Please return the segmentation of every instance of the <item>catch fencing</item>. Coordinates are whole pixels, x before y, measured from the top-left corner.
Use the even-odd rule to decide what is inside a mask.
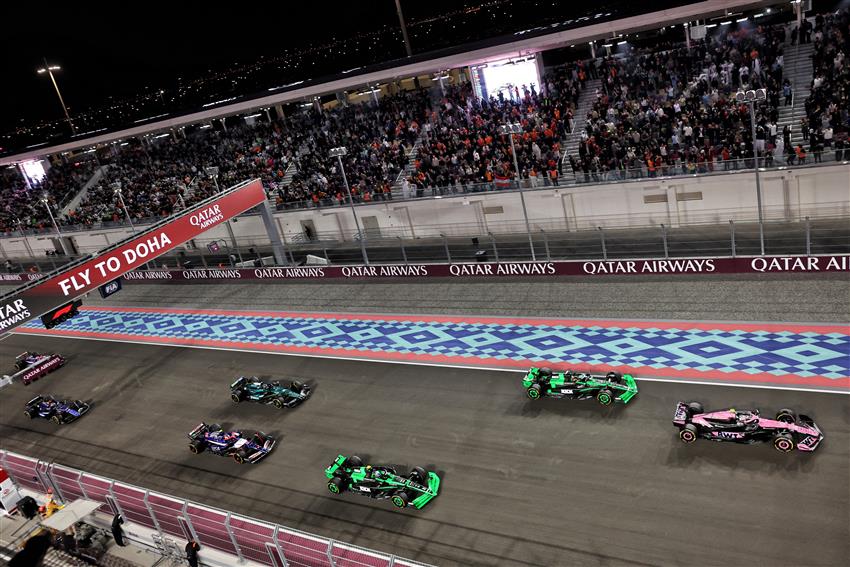
[[[402,558],[226,511],[162,493],[149,490],[55,463],[51,463],[0,449],[0,465],[18,487],[44,494],[51,488],[57,501],[66,504],[78,499],[86,499],[102,503],[97,511],[110,520],[114,514],[121,514],[125,519],[124,532],[133,532],[133,525],[141,526],[159,535],[160,540],[165,537],[197,541],[203,547],[234,556],[234,563],[251,562],[272,567],[431,567],[426,564]],[[155,540],[140,543],[156,548]]]

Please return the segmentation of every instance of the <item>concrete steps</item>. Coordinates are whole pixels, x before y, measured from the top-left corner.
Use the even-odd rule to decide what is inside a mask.
[[[780,134],[787,124],[791,129],[791,142],[794,147],[802,143],[808,150],[808,145],[803,139],[800,122],[806,115],[804,103],[811,91],[811,84],[813,77],[813,65],[812,61],[813,43],[791,46],[789,32],[784,48],[784,61],[783,78],[789,79],[792,85],[793,101],[793,106],[780,106],[779,111],[778,130]],[[784,104],[784,97],[780,103]]]
[[[577,107],[574,116],[575,127],[573,131],[566,139],[561,141],[562,155],[560,167],[560,180],[564,183],[572,183],[576,180],[570,164],[569,158],[571,155],[578,159],[578,150],[581,140],[581,133],[584,129],[587,122],[587,114],[591,108],[596,99],[596,90],[601,88],[601,79],[592,79],[585,82],[585,87],[580,94]]]

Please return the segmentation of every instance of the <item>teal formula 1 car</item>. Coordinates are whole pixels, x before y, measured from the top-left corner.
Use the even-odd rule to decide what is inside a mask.
[[[297,381],[292,381],[285,385],[278,381],[268,382],[263,381],[256,377],[247,377],[241,376],[230,385],[232,402],[238,403],[248,401],[272,405],[278,408],[291,408],[305,401],[311,394],[310,386]]]
[[[336,459],[325,471],[328,481],[327,485],[330,492],[334,494],[350,491],[375,499],[390,499],[395,507],[404,508],[410,506],[420,509],[437,496],[440,480],[436,473],[427,471],[421,467],[413,467],[406,476],[400,475],[393,466],[379,465],[364,465],[362,460],[356,456],[347,457],[340,454]]]
[[[522,383],[528,397],[534,401],[542,397],[559,398],[568,398],[581,400],[595,398],[601,405],[608,406],[615,402],[626,403],[639,392],[634,378],[630,375],[611,371],[605,375],[594,375],[589,373],[572,371],[554,372],[548,368],[531,368],[524,377]]]

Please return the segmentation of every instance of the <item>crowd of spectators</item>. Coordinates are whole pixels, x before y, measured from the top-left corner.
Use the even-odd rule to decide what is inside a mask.
[[[166,216],[247,178],[260,178],[278,208],[339,205],[347,202],[346,180],[355,202],[389,200],[399,180],[404,197],[510,187],[518,173],[526,187],[559,184],[562,142],[573,131],[578,100],[589,78],[600,78],[576,154],[566,160],[580,182],[751,167],[754,150],[768,165],[776,160],[803,161],[809,158],[804,147],[791,148],[789,130],[778,132],[778,109],[792,100],[789,80],[783,76],[785,26],[745,26],[708,36],[688,47],[678,44],[561,66],[548,72],[539,85],[509,85],[485,98],[478,98],[469,83],[447,86],[438,98],[431,89],[397,90],[361,104],[339,103],[329,109],[316,106],[272,121],[247,122],[221,130],[211,128],[150,140],[133,139],[100,152],[85,162],[55,163],[41,183],[27,185],[14,169],[0,172],[0,231],[10,232],[21,228],[50,229],[50,221],[40,197],[46,193],[59,225],[83,225]],[[816,18],[798,37],[814,43],[814,78],[803,126],[810,152],[818,157],[824,148],[844,151],[850,99],[850,65],[845,64],[849,36],[850,10]],[[768,97],[755,105],[755,137],[748,104],[735,101],[737,91],[764,88]],[[91,176],[96,166],[103,166],[100,179],[75,206],[65,212],[58,212]],[[342,158],[345,178],[330,150],[343,146],[348,152]],[[419,144],[411,172],[404,172],[417,139]],[[509,138],[503,127],[520,127]],[[210,167],[218,168],[216,178],[206,174]]]
[[[805,101],[806,116],[801,122],[800,127],[814,159],[819,161],[824,152],[835,151],[835,160],[850,159],[850,143],[847,138],[850,131],[850,61],[846,60],[850,52],[850,7],[833,13],[816,16],[814,25],[809,24],[803,36],[813,41],[813,75],[810,95]]]
[[[737,102],[735,96],[739,90],[766,89],[766,100],[756,104],[756,152],[769,163],[773,158],[777,140],[778,110],[783,92],[783,45],[786,30],[781,26],[769,27],[742,27],[734,31],[707,36],[704,42],[622,57],[607,57],[596,62],[597,72],[603,82],[590,111],[577,154],[569,156],[569,163],[579,182],[684,173],[703,173],[719,167],[727,169],[745,165],[740,160],[753,158],[752,124],[748,105]]]
[[[539,92],[535,85],[511,85],[486,98],[476,98],[470,84],[451,88],[431,115],[429,127],[418,150],[415,168],[404,184],[407,192],[421,196],[427,191],[438,193],[483,190],[494,186],[500,188],[507,187],[519,175],[525,184],[534,187],[558,183],[562,140],[568,136],[574,125],[573,117],[581,90],[587,79],[587,70],[583,62],[561,67],[544,77]],[[519,124],[519,131],[512,133],[513,145],[504,128]]]

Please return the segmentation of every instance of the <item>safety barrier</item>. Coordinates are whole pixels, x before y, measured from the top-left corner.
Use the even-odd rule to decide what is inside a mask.
[[[108,516],[120,513],[125,519],[125,532],[133,531],[132,526],[137,525],[151,530],[159,535],[198,541],[203,548],[212,549],[235,557],[235,563],[251,562],[272,567],[430,567],[425,564],[345,543],[207,506],[194,502],[124,483],[55,463],[51,463],[0,449],[0,465],[18,487],[41,493],[51,490],[58,501],[66,504],[82,498],[102,503],[98,511]]]

